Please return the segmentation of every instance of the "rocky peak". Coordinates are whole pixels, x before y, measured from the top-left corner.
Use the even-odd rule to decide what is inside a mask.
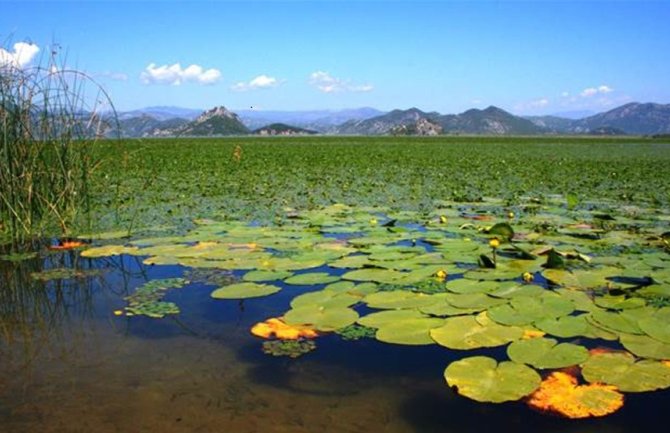
[[[223,117],[235,120],[239,120],[238,115],[227,109],[223,106],[218,106],[206,111],[198,117],[195,121],[195,123],[202,123],[216,117]]]

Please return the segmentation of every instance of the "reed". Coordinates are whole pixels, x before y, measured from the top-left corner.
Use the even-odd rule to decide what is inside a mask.
[[[68,235],[74,222],[87,214],[90,209],[89,194],[89,179],[98,162],[92,158],[91,145],[112,128],[116,118],[111,100],[101,86],[83,72],[64,68],[60,63],[58,52],[53,49],[45,64],[23,69],[10,63],[0,65],[0,232],[16,245],[41,236]]]

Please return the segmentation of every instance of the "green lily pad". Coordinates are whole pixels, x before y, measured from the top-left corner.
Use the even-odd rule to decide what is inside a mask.
[[[218,299],[242,299],[267,296],[275,293],[281,290],[281,288],[273,285],[253,283],[254,282],[243,282],[222,287],[215,290],[211,293],[211,297]]]
[[[582,375],[590,383],[602,383],[616,386],[622,392],[645,392],[660,389],[670,388],[670,367],[658,361],[650,360],[642,360],[636,361],[634,357],[625,353],[606,353],[591,356],[583,365]]]
[[[495,288],[495,283],[490,282],[486,281],[479,281],[462,278],[460,279],[452,280],[447,283],[447,289],[452,292],[461,294],[484,293],[489,292]]]
[[[639,357],[663,360],[670,359],[670,344],[665,343],[645,335],[620,334],[620,343],[628,350]]]
[[[654,317],[648,317],[638,321],[638,325],[641,330],[646,334],[651,337],[664,343],[670,344],[670,323],[665,319]]]
[[[375,268],[366,268],[348,272],[342,275],[342,279],[356,281],[367,281],[385,284],[393,284],[404,275],[403,273],[396,271],[387,269]]]
[[[639,327],[637,318],[631,315],[626,311],[616,312],[601,310],[593,310],[588,318],[594,324],[612,332],[620,332],[632,334],[643,334],[642,330]]]
[[[311,326],[320,331],[334,331],[352,324],[357,320],[359,316],[357,312],[349,308],[343,307],[336,307],[328,308],[310,305],[290,309],[284,316],[284,321],[290,325],[306,325]]]
[[[414,309],[408,309],[404,310],[390,310],[372,313],[366,315],[358,319],[357,323],[368,327],[377,328],[408,320],[414,320],[422,318],[427,318],[427,316]]]
[[[538,388],[541,382],[541,378],[537,372],[528,366],[507,361],[499,363],[493,358],[481,356],[476,356],[457,361],[452,363],[445,369],[444,376],[449,386],[456,389],[458,393],[476,401],[498,403],[518,400],[530,394]]]
[[[326,284],[334,282],[340,279],[338,276],[331,275],[325,272],[314,272],[312,273],[307,273],[295,275],[284,280],[284,283],[291,285],[313,285]]]
[[[566,316],[555,318],[545,318],[537,320],[532,324],[542,331],[554,336],[562,338],[567,338],[587,335],[590,329],[590,325],[587,321],[584,314],[580,315],[574,316]]]
[[[243,280],[250,282],[273,281],[278,280],[282,280],[289,277],[293,275],[291,272],[285,271],[275,271],[257,270],[247,272],[243,277]]]
[[[495,347],[500,346],[521,338],[524,332],[522,328],[511,326],[505,326],[489,321],[482,325],[474,316],[459,316],[445,319],[444,325],[431,330],[430,335],[438,344],[452,349],[467,350],[484,347]]]
[[[337,307],[348,307],[358,302],[359,298],[344,292],[336,292],[325,289],[323,290],[305,293],[294,298],[291,302],[291,307],[296,308],[304,306],[315,306],[328,308]]]
[[[515,362],[521,364],[527,364],[540,369],[557,369],[579,364],[587,360],[589,356],[589,352],[585,347],[569,343],[564,343],[558,344],[557,340],[549,338],[532,338],[525,340],[519,340],[510,344],[507,349],[507,353],[510,359]]]
[[[415,308],[430,305],[435,301],[430,295],[403,290],[392,290],[390,291],[384,291],[373,293],[364,297],[363,300],[369,307],[382,309]]]
[[[545,292],[541,297],[518,297],[512,298],[508,304],[500,305],[489,309],[488,314],[491,319],[503,325],[525,325],[544,318],[555,318],[568,315],[574,310],[574,306],[571,302],[552,292]]]
[[[83,257],[94,258],[112,256],[124,254],[128,254],[137,255],[141,254],[139,248],[135,247],[130,247],[119,245],[106,245],[108,246],[93,247],[82,251],[80,255]]]
[[[396,323],[386,324],[378,329],[376,333],[377,340],[389,343],[409,345],[423,345],[436,344],[430,335],[430,330],[443,325],[443,320],[438,318],[418,318],[416,319],[408,319],[400,321]]]
[[[476,309],[481,310],[490,308],[502,304],[506,304],[508,300],[492,297],[482,293],[471,293],[467,294],[447,294],[445,297],[450,304],[455,307],[465,309]]]
[[[488,294],[495,297],[504,298],[525,297],[523,296],[533,297],[542,295],[547,290],[540,286],[535,284],[526,284],[515,282],[501,282],[492,290]]]

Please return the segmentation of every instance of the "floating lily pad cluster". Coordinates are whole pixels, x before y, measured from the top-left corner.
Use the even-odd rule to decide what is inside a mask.
[[[181,278],[164,279],[152,280],[137,288],[133,294],[124,298],[128,301],[128,305],[125,309],[127,316],[142,315],[154,318],[162,318],[166,315],[171,314],[178,314],[180,311],[178,306],[172,302],[166,302],[162,300],[166,291],[170,289],[183,287],[188,282]]]
[[[506,346],[508,358],[466,357],[447,366],[444,378],[461,394],[479,401],[499,402],[529,398],[536,392],[549,393],[568,388],[586,409],[587,417],[605,414],[597,406],[603,398],[615,397],[609,392],[639,392],[670,387],[670,307],[662,306],[664,299],[670,303],[670,256],[665,238],[670,218],[667,210],[632,208],[617,209],[605,202],[570,210],[558,200],[541,205],[530,202],[511,213],[499,200],[467,204],[446,202],[432,213],[393,212],[388,209],[348,207],[341,204],[306,212],[288,211],[286,222],[278,226],[259,226],[236,222],[200,221],[196,229],[183,236],[133,240],[125,245],[106,245],[87,249],[82,255],[94,257],[116,254],[144,255],[146,264],[177,264],[193,268],[208,268],[242,272],[242,282],[225,285],[211,292],[215,299],[238,299],[271,295],[287,284],[299,291],[281,320],[290,326],[304,326],[321,333],[336,332],[355,335],[359,326],[374,330],[374,337],[381,342],[410,345],[437,344],[456,351]],[[581,368],[581,379],[587,384],[601,384],[614,388],[596,391],[567,379],[542,388],[543,378],[554,370],[574,366]],[[588,350],[596,340],[609,340],[616,354],[594,354]]]

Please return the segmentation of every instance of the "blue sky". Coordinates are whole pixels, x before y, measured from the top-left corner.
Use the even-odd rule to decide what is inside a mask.
[[[120,111],[159,104],[205,109],[219,104],[234,109],[336,109],[369,106],[385,110],[415,106],[424,110],[451,113],[494,105],[519,114],[539,114],[581,110],[601,111],[632,101],[670,103],[670,1],[431,1],[254,1],[166,2],[162,1],[14,2],[0,0],[0,40],[4,41],[0,61],[21,58],[23,67],[38,64],[57,42],[67,66],[83,70],[102,84]],[[14,48],[16,42],[31,42],[40,49],[32,58],[24,45]]]

